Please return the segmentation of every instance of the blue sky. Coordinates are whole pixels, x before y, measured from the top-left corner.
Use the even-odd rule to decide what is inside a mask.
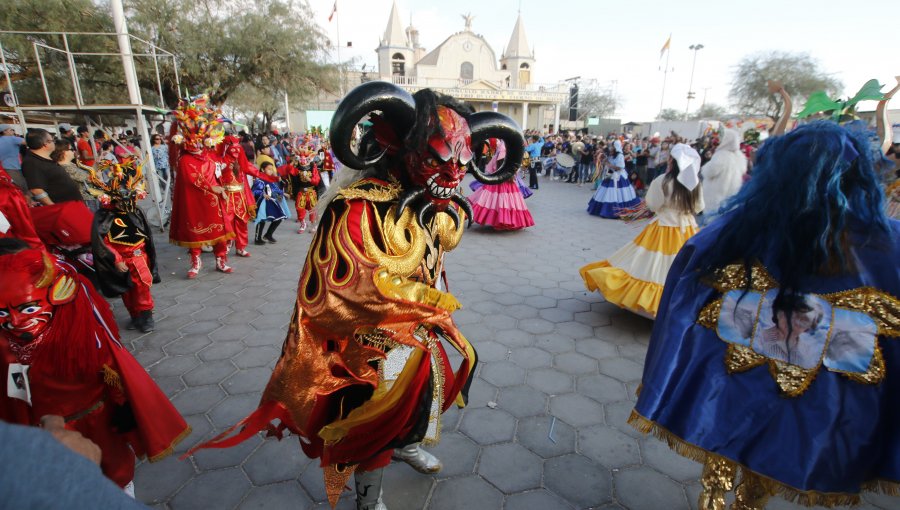
[[[576,76],[596,80],[601,87],[615,87],[624,104],[617,115],[628,121],[651,120],[659,110],[662,88],[660,48],[672,33],[670,65],[675,70],[668,75],[664,107],[685,110],[693,53],[688,47],[699,42],[705,47],[698,52],[693,89],[697,95],[690,108],[697,108],[706,92],[708,102],[726,105],[734,66],[745,55],[773,50],[808,53],[819,61],[823,70],[843,81],[846,95],[852,94],[870,77],[892,85],[900,71],[900,46],[896,38],[900,7],[890,0],[867,0],[858,4],[866,6],[854,12],[846,10],[852,3],[829,0],[814,1],[758,0],[751,2],[677,0],[673,1],[611,2],[596,0],[569,0],[565,2],[502,0],[397,0],[405,24],[411,18],[420,32],[421,42],[429,51],[465,25],[461,15],[470,12],[474,15],[473,30],[485,37],[499,55],[510,38],[520,4],[528,40],[536,52],[535,81],[549,83]],[[393,0],[338,0],[342,59],[354,57],[371,67],[376,64],[375,48],[385,28]],[[309,0],[317,21],[334,41],[336,34],[336,21],[326,21],[335,0]],[[346,48],[347,41],[352,41],[354,47]]]

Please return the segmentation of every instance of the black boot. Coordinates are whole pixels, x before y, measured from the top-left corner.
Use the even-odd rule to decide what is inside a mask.
[[[153,318],[153,314],[152,310],[151,310],[141,312],[140,316],[141,320],[141,323],[138,327],[142,333],[146,333],[153,332],[155,328],[155,322]]]
[[[263,239],[263,232],[264,222],[258,222],[256,229],[256,237],[254,243],[256,245],[264,245],[267,243]]]
[[[131,330],[139,329],[140,328],[141,318],[140,314],[136,315],[132,315],[130,321],[126,327],[126,329]]]
[[[282,220],[272,221],[263,238],[270,243],[276,243],[277,241],[273,236],[274,232],[280,224]]]

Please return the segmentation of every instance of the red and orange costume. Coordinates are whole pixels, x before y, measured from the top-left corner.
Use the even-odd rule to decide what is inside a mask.
[[[227,216],[225,191],[223,187],[222,176],[233,157],[227,152],[220,158],[214,148],[223,141],[224,135],[219,112],[208,105],[208,97],[201,96],[189,102],[183,100],[174,112],[177,122],[172,126],[179,131],[172,138],[173,144],[183,146],[178,150],[173,149],[171,153],[175,159],[176,177],[173,196],[169,235],[171,243],[189,248],[191,257],[191,266],[187,278],[195,278],[202,267],[200,257],[201,247],[212,246],[216,261],[216,269],[227,274],[233,271],[227,264],[227,241],[235,236],[232,225]]]
[[[131,326],[145,333],[153,331],[155,326],[153,316],[154,303],[151,291],[152,284],[161,282],[156,265],[156,254],[150,227],[143,212],[137,205],[137,200],[146,197],[142,166],[132,158],[127,158],[120,164],[103,161],[99,170],[109,172],[108,182],[99,177],[92,167],[83,167],[89,174],[89,184],[100,193],[101,206],[94,215],[91,244],[99,289],[107,297],[121,297],[131,317]],[[123,262],[127,268],[123,271],[119,270]]]
[[[286,195],[294,199],[297,216],[297,221],[301,223],[298,233],[303,233],[307,227],[307,212],[309,217],[309,223],[316,223],[315,210],[318,200],[316,188],[321,181],[321,177],[316,164],[311,161],[311,154],[302,148],[301,151],[293,156],[291,162],[282,166],[278,170],[283,180]]]
[[[0,399],[0,419],[13,423],[37,426],[42,416],[50,414],[63,416],[69,429],[76,430],[98,445],[102,451],[101,468],[106,476],[123,487],[133,480],[135,456],[156,461],[169,454],[177,443],[189,434],[190,428],[141,366],[119,341],[117,327],[110,307],[85,278],[70,267],[54,261],[40,249],[28,249],[26,243],[13,239],[2,239],[0,243],[0,338],[0,368],[4,374]]]
[[[222,145],[220,153],[224,163],[227,157],[231,161],[223,172],[221,181],[227,197],[225,204],[226,217],[230,220],[235,235],[234,242],[237,255],[246,257],[251,255],[246,249],[248,245],[248,223],[254,220],[256,213],[256,204],[248,182],[248,176],[258,178],[260,174],[259,170],[249,161],[240,146],[240,140],[233,136],[228,136]]]
[[[470,215],[468,202],[456,192],[473,156],[473,149],[492,137],[504,139],[509,147],[505,165],[490,176],[473,167],[476,177],[490,183],[512,178],[521,160],[525,145],[519,128],[509,118],[492,112],[474,113],[464,105],[424,88],[413,96],[396,85],[374,81],[355,88],[340,104],[330,129],[336,157],[351,168],[370,169],[369,176],[341,190],[325,210],[300,277],[297,301],[282,354],[257,410],[226,433],[203,446],[229,447],[265,429],[277,435],[285,429],[302,436],[301,447],[308,456],[321,459],[329,501],[335,504],[351,473],[356,473],[358,509],[381,509],[381,475],[395,448],[414,447],[418,442],[438,439],[441,413],[455,403],[463,406],[477,358],[473,347],[456,328],[450,314],[460,306],[451,294],[439,290],[444,253],[456,247],[464,230],[461,214]],[[357,121],[376,110],[384,113],[374,116],[374,136],[365,138],[358,155],[350,149],[350,139]],[[446,349],[457,351],[463,360],[454,372]],[[242,430],[232,438],[225,438],[235,430]]]

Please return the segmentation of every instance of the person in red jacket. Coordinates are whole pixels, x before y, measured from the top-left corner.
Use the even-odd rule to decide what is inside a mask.
[[[290,163],[277,169],[285,182],[285,195],[295,200],[295,206],[297,213],[297,221],[301,223],[297,233],[303,234],[308,227],[311,233],[315,233],[315,210],[317,203],[317,193],[316,189],[321,179],[317,165],[311,161],[309,152],[302,150],[293,156]],[[309,219],[307,223],[307,212]]]
[[[0,165],[0,238],[13,237],[20,239],[28,243],[31,247],[36,248],[44,246],[35,229],[26,198],[19,187],[15,184],[10,175]]]
[[[196,278],[202,267],[200,255],[203,247],[212,246],[216,262],[216,270],[230,274],[233,270],[227,263],[227,242],[235,236],[232,223],[228,221],[227,208],[228,195],[224,188],[222,179],[228,164],[235,156],[227,151],[223,157],[218,157],[215,149],[224,139],[221,116],[218,111],[208,105],[209,99],[204,94],[189,101],[182,100],[174,112],[176,119],[173,129],[178,128],[172,139],[173,144],[182,146],[170,152],[176,161],[177,177],[175,182],[169,235],[171,243],[188,248],[191,256],[191,266],[187,274],[188,279]]]
[[[227,167],[222,174],[222,183],[227,196],[225,204],[226,214],[230,219],[235,238],[229,243],[235,245],[235,253],[241,257],[250,257],[250,252],[246,249],[249,243],[248,228],[248,223],[253,221],[256,215],[255,199],[248,183],[248,177],[258,178],[260,174],[259,170],[248,160],[244,151],[240,144],[240,139],[234,136],[227,136],[219,153],[223,159],[230,155],[231,162],[227,163]]]
[[[171,453],[175,445],[190,433],[190,428],[152,379],[122,344],[111,308],[87,280],[68,265],[51,259],[43,250],[30,248],[20,239],[0,239],[0,345],[0,381],[0,421],[36,426],[46,414],[64,416],[66,428],[77,431],[98,445],[102,452],[101,469],[107,477],[133,494],[135,457],[156,461]]]

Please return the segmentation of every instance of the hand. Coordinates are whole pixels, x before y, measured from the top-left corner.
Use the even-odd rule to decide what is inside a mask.
[[[61,416],[55,415],[46,415],[41,418],[39,427],[50,433],[60,443],[74,452],[83,456],[98,466],[101,460],[102,454],[101,450],[97,444],[86,438],[79,432],[66,429],[64,420]]]
[[[118,261],[114,263],[116,268],[119,272],[127,272],[130,270],[129,269],[126,263],[122,261]]]

